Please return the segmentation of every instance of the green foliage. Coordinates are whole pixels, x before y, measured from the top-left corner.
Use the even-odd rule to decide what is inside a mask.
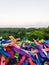
[[[0,28],[0,36],[1,36],[5,39],[9,39],[9,35],[12,35],[16,38],[20,37],[22,40],[23,37],[27,37],[29,40],[33,40],[33,38],[38,39],[36,38],[43,39],[49,39],[49,27],[47,28],[37,28],[39,29],[33,28],[26,28],[28,29],[24,28]]]

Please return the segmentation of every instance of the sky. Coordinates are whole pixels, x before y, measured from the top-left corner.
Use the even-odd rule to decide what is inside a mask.
[[[45,27],[49,26],[49,0],[0,0],[0,27]]]

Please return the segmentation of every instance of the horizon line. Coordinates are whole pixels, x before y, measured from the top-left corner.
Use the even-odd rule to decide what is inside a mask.
[[[46,28],[49,27],[49,24],[48,26],[46,25],[0,25],[0,28],[44,28],[42,27]]]

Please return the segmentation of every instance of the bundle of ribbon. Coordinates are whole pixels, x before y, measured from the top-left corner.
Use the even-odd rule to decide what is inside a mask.
[[[44,65],[47,61],[47,65],[49,65],[49,40],[46,40],[46,41],[42,39],[43,40],[37,40],[33,39],[33,41],[30,41],[26,39],[22,39],[24,40],[18,42],[13,36],[9,36],[10,40],[3,40],[5,39],[0,40],[0,65]]]

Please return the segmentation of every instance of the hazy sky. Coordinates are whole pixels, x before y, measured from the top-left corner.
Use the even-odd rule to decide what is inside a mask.
[[[17,25],[19,27],[39,27],[40,25],[40,27],[44,26],[46,26],[44,27],[49,26],[49,0],[0,0],[0,27],[5,26],[5,27],[10,26],[16,26]]]

